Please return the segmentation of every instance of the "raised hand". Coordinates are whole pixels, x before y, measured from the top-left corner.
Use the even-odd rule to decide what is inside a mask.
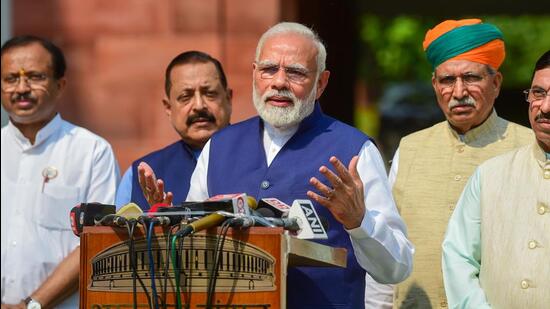
[[[330,183],[330,186],[326,185],[313,176],[309,181],[321,194],[310,191],[307,192],[308,197],[327,208],[338,221],[343,224],[346,229],[352,229],[360,226],[366,210],[364,202],[364,195],[363,184],[357,171],[358,156],[354,156],[350,162],[347,169],[334,155],[328,160],[333,166],[336,172],[336,174],[324,165],[319,168],[320,173],[324,175]]]
[[[164,193],[164,182],[160,179],[156,179],[156,176],[153,170],[148,164],[144,162],[140,162],[137,168],[138,172],[138,179],[140,186],[145,198],[150,206],[152,206],[158,203],[164,203],[170,205],[172,204],[173,196],[172,192]]]

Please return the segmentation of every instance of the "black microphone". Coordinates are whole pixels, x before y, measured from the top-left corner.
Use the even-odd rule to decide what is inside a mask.
[[[285,203],[276,198],[262,198],[258,203],[256,210],[262,212],[268,213],[267,217],[273,217],[280,218],[286,216],[290,210],[291,207]]]
[[[171,220],[169,216],[158,216],[144,215],[140,215],[137,220],[142,224],[142,225],[147,226],[152,222],[156,225],[163,226],[168,226],[173,225]],[[177,222],[173,223],[177,225]]]
[[[272,227],[281,227],[286,230],[293,231],[299,231],[300,227],[298,223],[298,219],[296,217],[292,218],[282,218],[266,217],[255,215],[249,216],[242,216],[231,219],[231,226],[234,227],[247,228],[255,226]]]
[[[154,216],[159,215],[168,217],[172,225],[176,224],[187,218],[198,217],[203,217],[218,212],[223,212],[235,214],[241,214],[246,215],[250,214],[250,209],[255,209],[257,206],[256,200],[252,197],[242,193],[240,194],[230,194],[218,195],[208,199],[208,200],[197,202],[186,202],[173,206],[164,205],[158,204],[153,206],[149,212],[149,216]]]
[[[94,220],[94,224],[96,225],[105,226],[115,226],[120,227],[125,226],[125,225],[128,220],[124,217],[119,215],[114,214],[110,214],[105,216],[99,220]]]
[[[84,226],[91,226],[95,225],[95,220],[100,220],[107,215],[114,214],[116,210],[116,206],[112,205],[97,203],[82,203],[77,205],[71,209],[70,214],[71,227],[73,231],[76,236],[80,236],[82,232]]]
[[[326,218],[321,216],[317,216],[316,212],[309,210],[314,206],[309,202],[303,201],[301,202],[306,204],[305,208],[298,202],[293,203],[292,207],[289,206],[289,210],[282,213],[282,217],[278,215],[282,212],[279,212],[273,207],[265,207],[264,200],[263,198],[258,204],[258,209],[254,212],[260,215],[272,222],[275,222],[275,218],[281,218],[285,220],[286,223],[273,223],[278,226],[282,226],[291,231],[298,231],[301,229],[296,229],[296,225],[302,222],[312,224],[320,236],[323,228],[325,232],[329,228],[329,224]],[[318,224],[321,224],[322,228],[320,230]]]

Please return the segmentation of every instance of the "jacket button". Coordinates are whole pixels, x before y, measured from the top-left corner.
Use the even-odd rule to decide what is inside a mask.
[[[521,283],[521,287],[522,289],[526,289],[529,288],[529,284],[527,280],[522,280]]]
[[[264,190],[269,188],[270,186],[270,182],[266,180],[265,180],[261,182],[261,188],[264,189]]]
[[[537,246],[537,242],[534,240],[532,240],[528,242],[528,248],[531,249],[535,249]]]

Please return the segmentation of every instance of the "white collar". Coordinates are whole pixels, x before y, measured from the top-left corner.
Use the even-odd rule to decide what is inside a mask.
[[[281,128],[277,128],[271,125],[264,121],[264,127],[266,132],[267,132],[271,139],[286,139],[292,136],[298,130],[299,126],[299,124],[294,125],[289,127]]]
[[[29,149],[35,147],[39,145],[49,138],[55,132],[61,127],[62,123],[62,118],[58,112],[55,117],[42,128],[37,132],[35,139],[35,143],[31,144],[30,140],[22,134],[20,130],[13,124],[11,120],[8,123],[8,128],[12,133],[16,141],[21,147],[24,150]]]

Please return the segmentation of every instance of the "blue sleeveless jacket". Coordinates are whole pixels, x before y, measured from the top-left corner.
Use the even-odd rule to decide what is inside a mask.
[[[328,160],[333,154],[347,166],[353,156],[357,155],[369,137],[354,128],[323,114],[317,102],[314,112],[302,121],[297,132],[282,148],[268,168],[263,143],[263,122],[259,117],[255,117],[217,132],[211,139],[208,172],[208,192],[210,196],[218,194],[243,192],[256,198],[275,197],[290,205],[296,199],[307,199],[306,191],[316,189],[309,184],[309,179],[314,176],[328,184],[327,180],[317,170],[323,165],[332,168]],[[328,219],[329,225],[327,231],[329,239],[317,242],[336,247],[344,247],[348,250],[347,269],[335,268],[296,267],[288,269],[287,286],[287,308],[344,308],[355,309],[364,307],[365,272],[358,264],[355,258],[349,235],[325,207],[314,203],[319,216]]]
[[[150,165],[158,178],[163,180],[165,184],[165,191],[174,193],[174,204],[180,203],[186,199],[190,185],[190,180],[196,164],[196,160],[191,149],[181,140],[164,148],[149,154],[137,160],[132,163],[132,186],[131,201],[137,204],[144,210],[148,210],[150,207],[144,197],[138,181],[138,177],[137,166],[143,161]]]

